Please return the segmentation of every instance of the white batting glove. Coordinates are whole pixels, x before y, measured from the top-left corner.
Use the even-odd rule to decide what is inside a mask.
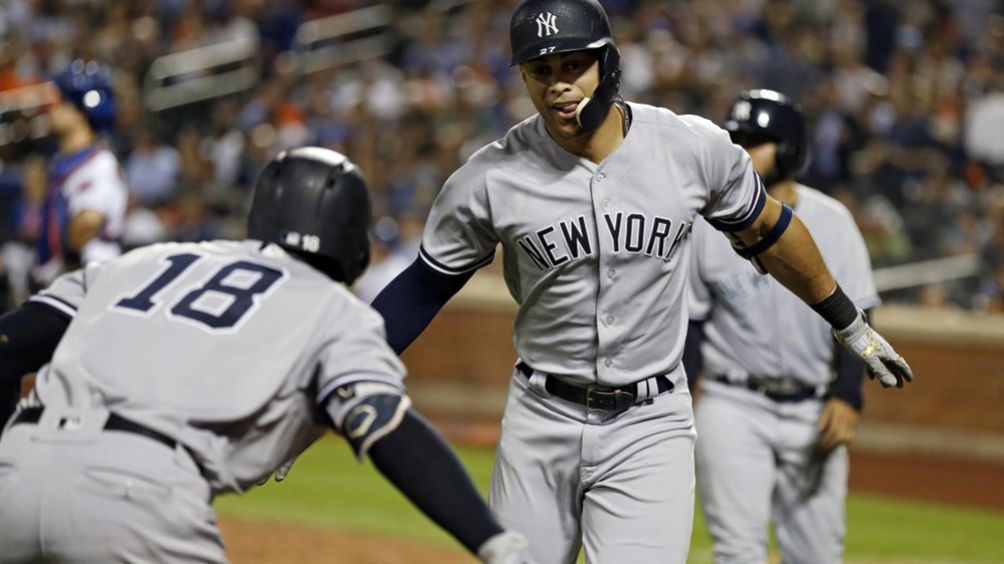
[[[534,564],[526,554],[529,543],[523,535],[514,531],[505,531],[494,536],[485,541],[477,551],[477,555],[483,564]]]
[[[864,313],[858,310],[858,316],[849,326],[841,330],[833,329],[834,336],[843,346],[855,354],[867,365],[869,377],[878,379],[884,387],[894,387],[901,388],[907,382],[912,382],[913,378],[912,372],[905,359],[896,352],[887,341],[870,326],[865,319]]]

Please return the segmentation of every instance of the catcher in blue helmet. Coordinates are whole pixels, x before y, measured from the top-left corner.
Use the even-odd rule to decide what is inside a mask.
[[[112,76],[107,68],[94,61],[75,60],[53,78],[61,97],[49,109],[50,128],[58,143],[58,152],[50,161],[48,187],[43,209],[43,225],[37,245],[37,263],[32,273],[35,283],[45,286],[66,269],[88,262],[106,260],[120,254],[119,238],[123,230],[128,192],[118,160],[101,140],[101,134],[112,129],[115,121],[115,106]]]

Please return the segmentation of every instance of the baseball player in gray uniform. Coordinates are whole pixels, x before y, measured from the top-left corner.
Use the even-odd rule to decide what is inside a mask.
[[[155,245],[63,276],[25,305],[0,319],[0,377],[34,369],[42,356],[52,361],[42,368],[28,403],[9,420],[0,442],[0,562],[224,562],[226,556],[210,501],[218,493],[246,491],[331,428],[344,436],[360,459],[368,453],[378,469],[420,508],[486,562],[521,563],[526,540],[517,533],[502,531],[447,444],[409,408],[402,365],[386,342],[381,318],[346,289],[368,264],[370,200],[365,182],[353,162],[330,150],[307,147],[280,154],[266,165],[258,180],[248,222],[249,240]]]
[[[759,274],[750,263],[737,256],[728,242],[701,220],[694,225],[690,294],[690,325],[684,362],[693,381],[703,368],[702,392],[696,408],[697,444],[697,484],[717,563],[765,563],[767,559],[767,525],[772,520],[784,562],[820,564],[841,562],[845,529],[844,504],[847,492],[848,458],[845,446],[854,439],[864,368],[859,359],[834,342],[828,324],[777,282]],[[837,201],[792,179],[805,162],[807,151],[805,119],[796,105],[783,95],[769,90],[752,90],[737,98],[725,127],[735,142],[747,149],[771,196],[793,208],[814,238],[835,278],[856,306],[866,311],[879,303],[865,244],[848,210]]]
[[[527,0],[517,7],[509,27],[513,60],[538,113],[513,127],[503,138],[482,148],[448,179],[429,214],[418,259],[375,298],[374,307],[385,317],[390,345],[401,352],[424,328],[440,308],[502,245],[505,281],[518,306],[513,333],[517,353],[491,482],[490,501],[505,525],[529,536],[532,557],[545,564],[574,562],[583,544],[589,561],[604,563],[684,563],[690,543],[694,497],[694,430],[691,401],[680,360],[688,321],[686,297],[690,229],[699,215],[734,237],[736,246],[818,310],[859,354],[867,356],[889,386],[910,378],[907,365],[869,326],[835,283],[802,223],[765,191],[744,150],[732,144],[726,132],[707,120],[617,98],[620,68],[606,13],[596,0]]]

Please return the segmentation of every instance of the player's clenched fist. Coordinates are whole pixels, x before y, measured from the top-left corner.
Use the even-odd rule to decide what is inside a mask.
[[[884,387],[896,387],[901,388],[905,383],[913,380],[912,372],[904,358],[897,353],[889,343],[868,324],[863,313],[859,310],[856,318],[851,324],[843,329],[833,329],[834,336],[842,345],[855,354],[867,365],[869,376],[878,379]]]

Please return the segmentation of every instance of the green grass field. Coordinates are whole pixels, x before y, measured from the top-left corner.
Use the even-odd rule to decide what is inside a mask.
[[[243,496],[224,496],[214,504],[220,514],[250,520],[264,520],[336,528],[340,530],[405,538],[436,544],[459,546],[420,514],[368,464],[356,465],[349,448],[337,439],[324,439],[298,460],[287,480],[280,484],[272,482]],[[977,563],[1004,562],[1004,513],[864,495],[852,495],[848,503],[847,563]],[[486,492],[491,468],[492,451],[460,448],[460,455],[479,486]],[[711,562],[709,539],[698,511],[691,551],[691,563]]]

